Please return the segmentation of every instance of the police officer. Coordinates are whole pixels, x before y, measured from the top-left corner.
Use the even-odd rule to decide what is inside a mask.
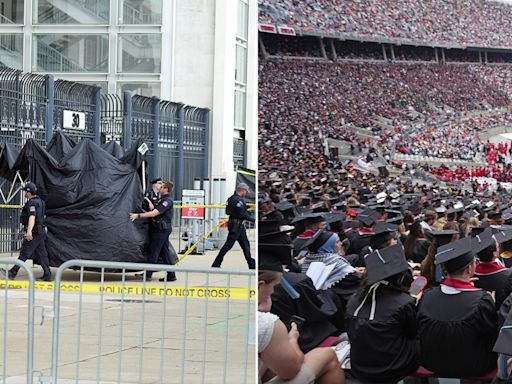
[[[174,264],[169,249],[169,237],[172,231],[173,205],[173,201],[170,194],[174,186],[172,182],[167,181],[162,184],[160,189],[161,199],[154,209],[148,212],[138,213],[130,213],[130,219],[133,221],[137,219],[145,218],[150,219],[149,244],[147,251],[147,262],[153,264],[157,264],[159,256],[161,256],[165,264]],[[167,272],[167,281],[175,281],[176,277],[175,272]],[[152,277],[152,271],[146,271],[146,280],[149,281]],[[140,274],[135,276],[142,277]],[[163,281],[166,279],[159,279]]]
[[[256,220],[248,213],[246,204],[243,197],[248,193],[249,189],[248,185],[244,183],[241,183],[237,185],[235,193],[227,200],[226,212],[229,216],[228,227],[228,236],[225,243],[219,252],[212,265],[212,267],[220,267],[226,253],[232,248],[236,241],[238,241],[243,251],[245,258],[250,269],[255,269],[255,260],[251,257],[249,241],[248,240],[244,224],[244,220],[253,222]]]
[[[162,178],[157,178],[151,181],[150,180],[151,185],[151,189],[145,192],[144,196],[143,205],[143,211],[149,212],[153,210],[158,204],[160,202],[161,196],[160,190],[163,183]]]
[[[45,203],[37,194],[37,189],[34,183],[29,182],[24,186],[25,196],[28,200],[22,209],[21,220],[25,230],[25,238],[23,241],[18,259],[22,261],[32,258],[38,262],[42,266],[44,274],[38,281],[51,281],[51,274],[48,255],[45,243],[46,236],[45,219]],[[15,279],[20,267],[15,265],[9,270],[8,279]]]

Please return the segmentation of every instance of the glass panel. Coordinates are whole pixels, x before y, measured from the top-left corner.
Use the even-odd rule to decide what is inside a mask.
[[[160,73],[161,51],[161,34],[123,34],[119,36],[119,50],[121,53],[122,58],[119,62],[120,66],[119,71],[127,73]]]
[[[22,69],[23,63],[23,34],[0,34],[0,65],[16,69]]]
[[[83,24],[87,25],[92,24],[109,24],[109,11],[110,5],[108,0],[68,0],[64,1],[44,0],[34,0],[34,7],[37,7],[37,11],[36,24]]]
[[[0,24],[24,24],[24,0],[0,0]]]
[[[108,72],[108,35],[83,35],[49,34],[47,35],[35,35],[34,52],[35,71],[45,72]]]
[[[157,96],[158,98],[160,95],[160,83],[150,83],[146,82],[130,83],[123,83],[119,82],[117,88],[118,92],[121,96],[124,91],[133,91],[135,94],[144,96],[149,97]]]
[[[246,101],[246,96],[245,91],[236,89],[235,91],[234,114],[235,112],[234,119],[234,123],[235,127],[240,129],[244,129],[246,124],[245,123]]]
[[[162,14],[162,0],[122,0],[122,24],[144,24],[146,25],[161,24]]]
[[[247,40],[248,28],[247,24],[248,22],[248,5],[245,1],[239,0],[238,3],[238,12],[237,19],[238,17],[237,30],[237,34],[238,36],[243,38],[243,39]]]
[[[247,49],[241,45],[237,44],[236,49],[236,66],[235,79],[236,81],[241,83],[246,84],[246,79],[247,57]]]
[[[108,82],[97,81],[97,82],[78,81],[79,83],[88,85],[92,86],[96,86],[101,88],[101,91],[99,91],[103,94],[107,94],[108,92]]]

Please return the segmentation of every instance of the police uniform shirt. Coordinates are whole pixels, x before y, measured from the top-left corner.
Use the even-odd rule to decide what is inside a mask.
[[[173,201],[169,194],[165,196],[162,196],[162,198],[160,202],[155,208],[156,209],[160,212],[160,215],[156,217],[157,219],[161,218],[167,223],[172,223],[173,215]]]
[[[154,208],[158,205],[162,197],[159,192],[155,192],[153,189],[151,189],[145,193],[144,197],[146,197],[150,200],[153,205]],[[145,211],[150,211],[149,205],[146,199],[144,199],[143,203],[143,207]]]
[[[29,216],[35,216],[35,225],[44,225],[45,206],[44,201],[40,197],[36,196],[28,200],[23,208],[21,218],[22,224],[26,227],[28,226]]]
[[[247,205],[242,197],[235,193],[229,198],[227,203],[226,212],[230,217],[230,219],[234,219],[247,220],[253,222],[256,220],[248,213],[247,209]]]
[[[356,316],[353,316],[363,299],[362,294],[356,294],[351,297],[347,305],[347,331],[351,344],[351,369],[355,377],[362,382],[385,383],[396,382],[413,373],[419,365],[419,355],[416,339],[417,331],[415,299],[408,294],[382,285],[376,292],[376,302],[374,319],[370,321],[371,300],[367,301]]]
[[[446,286],[442,283],[439,287],[432,288],[424,293],[418,308],[418,330],[420,342],[421,363],[426,368],[443,377],[466,377],[477,376],[487,373],[496,366],[497,356],[492,351],[498,333],[497,316],[494,303],[490,295],[482,290],[463,283],[466,287],[460,289]]]

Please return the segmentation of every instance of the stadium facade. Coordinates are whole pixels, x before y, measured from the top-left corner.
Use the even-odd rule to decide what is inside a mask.
[[[0,65],[34,73],[53,74],[56,78],[101,86],[104,92],[120,94],[127,90],[148,97],[156,96],[162,99],[209,108],[211,112],[210,151],[210,176],[234,179],[232,169],[237,165],[256,168],[257,72],[257,2],[250,0],[191,0],[0,0]]]

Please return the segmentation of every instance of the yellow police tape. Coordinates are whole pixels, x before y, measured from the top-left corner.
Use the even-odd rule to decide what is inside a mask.
[[[147,285],[145,287],[141,285],[123,285],[89,283],[61,282],[61,291],[70,292],[96,293],[111,294],[122,294],[130,296],[155,296],[160,297],[164,296],[182,298],[189,298],[227,300],[254,300],[256,296],[255,289],[240,288],[204,287],[197,286],[189,287],[163,286],[163,284],[157,286]],[[7,281],[7,287],[13,289],[29,289],[29,281]],[[34,289],[41,290],[53,291],[55,287],[55,282],[34,282]],[[0,289],[6,288],[6,281],[0,281]]]
[[[223,208],[227,205],[225,204],[215,204],[211,205],[193,205],[185,206],[175,205],[174,208]],[[0,209],[5,208],[23,208],[23,206],[21,205],[16,205],[0,204]],[[254,204],[248,204],[248,206],[253,207],[256,205]]]
[[[226,219],[221,220],[219,224],[214,227],[209,231],[201,236],[188,250],[180,257],[177,263],[178,264],[187,256],[192,252],[193,252],[200,242],[201,242],[209,236],[213,232],[228,221],[227,217]]]

